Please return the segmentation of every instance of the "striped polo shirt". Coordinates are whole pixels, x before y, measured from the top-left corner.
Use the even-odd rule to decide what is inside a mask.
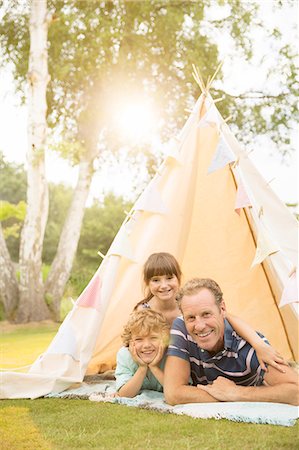
[[[237,334],[225,318],[224,343],[224,349],[218,353],[212,356],[208,351],[201,349],[188,333],[184,321],[182,317],[178,317],[173,323],[171,331],[171,340],[168,348],[167,355],[176,356],[190,362],[191,377],[193,385],[202,384],[208,384],[220,376],[227,378],[233,381],[237,384],[247,386],[257,386],[263,383],[264,372],[260,366],[255,351],[251,345]],[[259,333],[257,334],[267,343],[266,339]]]

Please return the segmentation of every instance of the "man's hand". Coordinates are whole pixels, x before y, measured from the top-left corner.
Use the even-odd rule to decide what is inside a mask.
[[[237,397],[238,387],[234,382],[226,378],[220,376],[215,380],[214,380],[212,384],[206,385],[197,385],[197,389],[198,388],[205,391],[219,401],[225,401],[227,402],[232,401],[237,401]]]

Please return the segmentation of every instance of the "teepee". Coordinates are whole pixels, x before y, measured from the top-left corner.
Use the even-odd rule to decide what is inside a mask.
[[[122,225],[101,265],[61,326],[56,336],[45,353],[38,358],[27,373],[8,372],[1,374],[0,398],[34,398],[66,389],[73,383],[82,381],[85,374],[93,374],[114,368],[116,353],[121,345],[120,335],[122,328],[134,306],[143,296],[141,279],[143,263],[152,252],[166,251],[173,254],[180,262],[185,280],[194,276],[214,278],[222,288],[228,311],[241,317],[266,336],[272,345],[288,358],[298,360],[298,315],[295,307],[298,300],[296,285],[297,243],[297,221],[258,172],[246,152],[238,143],[218,111],[209,92],[210,85],[204,86],[196,70],[194,75],[203,91],[180,134],[174,138],[168,154],[154,177],[138,199]]]

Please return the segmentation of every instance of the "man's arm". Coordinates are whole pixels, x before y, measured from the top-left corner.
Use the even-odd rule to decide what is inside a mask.
[[[212,395],[220,401],[231,401],[270,402],[291,404],[296,406],[299,405],[298,380],[298,374],[289,367],[285,367],[285,373],[282,373],[273,367],[269,367],[268,371],[265,375],[264,380],[267,385],[263,386],[237,386],[234,382],[222,377],[218,377],[211,385],[206,386],[198,385],[198,389],[203,391]]]
[[[190,369],[190,365],[188,361],[176,356],[168,356],[166,361],[164,373],[164,393],[166,402],[171,405],[190,403],[216,402],[217,400],[207,392],[201,391],[195,386],[189,386]]]

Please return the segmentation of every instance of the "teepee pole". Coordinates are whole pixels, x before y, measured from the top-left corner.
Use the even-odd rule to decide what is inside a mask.
[[[209,78],[206,86],[206,88],[208,92],[215,78],[223,64],[224,61],[223,61],[221,62],[220,62],[210,80]]]

